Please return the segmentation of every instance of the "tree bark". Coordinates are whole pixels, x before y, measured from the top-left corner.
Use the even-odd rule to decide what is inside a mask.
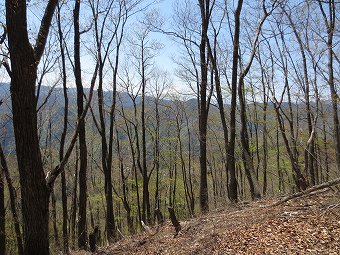
[[[77,204],[78,183],[78,179],[79,173],[78,169],[79,165],[79,150],[77,145],[76,144],[75,155],[75,159],[74,178],[74,182],[72,199],[71,216],[71,220],[70,224],[72,227],[72,234],[71,232],[72,237],[72,241],[73,249],[75,249],[76,243],[76,231],[77,227],[76,223],[77,209],[78,202]]]
[[[46,41],[54,11],[57,4],[57,0],[50,0],[47,5],[36,40],[36,44],[34,48],[30,45],[27,28],[27,22],[26,1],[6,0],[6,20],[8,32],[8,41],[11,60],[11,94],[12,102],[13,120],[18,166],[20,178],[22,205],[22,209],[24,228],[24,254],[49,254],[49,233],[48,229],[49,215],[48,204],[49,206],[49,190],[46,184],[43,166],[40,151],[38,136],[35,85],[37,77],[37,68],[45,47]]]
[[[24,254],[22,238],[20,227],[19,216],[17,210],[17,197],[15,189],[12,182],[7,163],[4,153],[0,143],[0,158],[1,166],[5,176],[8,188],[10,199],[10,205],[13,219],[14,223],[14,227],[16,236],[18,249],[18,253],[19,255],[23,255]]]
[[[5,221],[5,206],[4,187],[4,173],[3,168],[1,163],[0,168],[0,255],[5,255],[6,251],[6,240]]]
[[[0,161],[0,255],[4,255],[6,251],[6,243],[5,214],[6,212],[5,207],[5,203],[4,198],[5,200],[4,193],[4,167],[2,161]],[[6,29],[4,29],[4,33],[0,36],[0,48],[6,38],[7,34],[7,33]],[[1,155],[0,156],[2,160],[3,154],[2,149],[0,144]]]
[[[79,209],[78,216],[79,214],[78,231],[78,248],[86,250],[87,248],[87,184],[87,150],[85,128],[85,120],[80,118],[84,110],[84,98],[84,93],[83,89],[81,73],[80,52],[80,33],[79,26],[80,4],[80,0],[76,0],[74,8],[74,71],[75,79],[77,90],[77,109],[79,121],[79,154],[80,158],[79,179]]]
[[[145,100],[146,78],[145,69],[144,46],[144,42],[142,42],[142,58],[141,62],[142,64],[141,69],[142,67],[141,73],[142,77],[142,91],[141,114],[142,136],[142,161],[143,189],[143,197],[142,214],[142,218],[145,223],[146,219],[149,225],[151,222],[150,196],[149,193],[149,182],[147,165],[146,152],[147,154],[146,147],[146,134],[145,111]]]
[[[214,72],[214,74],[216,90],[217,101],[219,110],[220,117],[223,130],[224,146],[225,153],[225,157],[227,157],[228,153],[228,131],[227,122],[225,116],[225,112],[222,94],[221,84],[219,70],[217,60],[217,54],[216,50],[217,44],[217,35],[215,32],[214,43],[214,49],[213,51],[209,41],[208,39],[208,53],[211,60]],[[227,177],[228,175],[228,165],[227,160],[224,160],[225,164],[225,169]]]
[[[236,8],[234,16],[235,16],[234,36],[233,47],[232,77],[231,84],[232,88],[231,93],[231,98],[230,121],[230,137],[228,145],[227,158],[228,169],[229,175],[229,199],[233,202],[238,202],[237,183],[236,175],[235,154],[236,127],[236,118],[237,96],[237,79],[238,71],[239,49],[240,25],[240,16],[243,4],[243,0],[238,0],[237,8]]]
[[[64,110],[63,129],[60,142],[59,155],[59,161],[62,162],[64,155],[64,150],[68,124],[68,104],[67,83],[66,64],[64,48],[63,39],[63,33],[61,25],[61,18],[60,14],[61,8],[60,4],[58,4],[57,10],[57,18],[59,42],[59,46],[61,55],[62,75],[63,90],[64,100]],[[61,173],[61,181],[62,203],[62,212],[63,218],[62,216],[63,221],[62,225],[63,239],[63,251],[65,254],[69,254],[69,244],[68,221],[68,213],[66,183],[66,178],[65,173],[63,170]]]
[[[202,212],[206,212],[209,211],[208,191],[207,170],[207,121],[209,109],[209,99],[207,99],[208,79],[208,59],[206,55],[207,42],[208,36],[207,37],[209,23],[210,19],[210,8],[211,8],[209,0],[205,0],[203,1],[199,1],[199,3],[201,14],[201,39],[199,47],[200,49],[200,59],[201,77],[199,89],[199,133],[200,155],[199,159],[200,165],[200,207]]]
[[[175,236],[177,236],[177,235],[181,229],[182,228],[179,222],[180,221],[178,221],[173,208],[172,207],[168,207],[168,210],[171,222],[172,222],[172,224],[175,228],[176,233]]]
[[[247,122],[246,111],[245,107],[246,107],[244,92],[244,83],[243,81],[244,77],[242,72],[238,86],[238,90],[240,106],[241,124],[240,138],[242,147],[242,157],[246,174],[250,188],[251,195],[252,199],[257,199],[261,198],[261,193],[254,167],[249,148],[249,137],[247,129]]]
[[[333,134],[336,151],[336,158],[338,173],[340,173],[340,126],[338,114],[338,110],[339,96],[336,91],[334,75],[333,62],[333,54],[334,56],[333,47],[334,47],[333,42],[333,38],[335,30],[336,18],[336,5],[335,0],[331,0],[327,1],[329,13],[327,15],[324,9],[321,0],[318,0],[319,6],[324,19],[325,24],[327,28],[327,43],[328,61],[327,65],[328,69],[328,81],[331,97],[332,102],[334,130]],[[329,21],[328,19],[329,16]]]
[[[287,17],[292,28],[294,34],[297,40],[302,59],[303,67],[303,78],[302,85],[305,96],[306,113],[307,117],[308,131],[308,138],[312,135],[310,144],[306,146],[304,153],[304,161],[305,168],[304,172],[309,174],[310,180],[312,185],[316,185],[316,170],[314,166],[314,159],[316,156],[314,150],[315,147],[314,142],[313,126],[312,121],[312,117],[310,101],[310,86],[308,77],[308,73],[306,56],[303,43],[301,38],[293,21],[290,14],[288,14],[284,8],[283,11]],[[295,74],[299,75],[298,73]]]

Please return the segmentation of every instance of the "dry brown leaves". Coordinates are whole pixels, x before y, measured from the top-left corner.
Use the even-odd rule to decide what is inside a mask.
[[[276,207],[265,207],[273,202],[273,200],[265,200],[235,207],[230,207],[223,210],[213,212],[195,219],[181,223],[183,227],[178,236],[174,238],[174,230],[170,223],[165,224],[156,234],[156,228],[152,229],[154,235],[142,234],[125,238],[112,246],[101,248],[98,254],[102,255],[123,254],[217,254],[340,254],[340,196],[332,193],[328,193],[306,198],[297,199]]]

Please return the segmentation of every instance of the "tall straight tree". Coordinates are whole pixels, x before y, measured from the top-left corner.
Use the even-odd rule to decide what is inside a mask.
[[[239,0],[234,15],[235,19],[233,45],[232,77],[231,84],[231,97],[230,120],[230,137],[228,145],[227,158],[228,169],[229,175],[229,199],[233,202],[237,202],[238,199],[237,190],[236,167],[235,162],[235,152],[236,130],[236,115],[237,93],[237,76],[238,72],[239,52],[240,25],[240,16],[243,4],[243,0]]]
[[[6,248],[6,243],[5,245],[6,240],[5,221],[5,215],[6,209],[5,211],[4,192],[4,169],[3,171],[4,165],[3,167],[1,160],[0,163],[0,255],[5,254]],[[1,34],[0,41],[0,45],[2,45],[6,37],[7,33],[6,29],[4,29],[4,32],[2,36]],[[2,155],[2,153],[1,144],[0,146],[0,151]],[[1,158],[1,154],[0,156]]]
[[[148,164],[147,155],[148,151],[147,145],[146,100],[147,88],[149,85],[150,76],[153,64],[153,59],[158,52],[158,50],[163,46],[156,40],[149,40],[152,31],[150,25],[140,27],[136,26],[134,38],[130,40],[132,56],[134,57],[135,61],[134,66],[135,64],[140,81],[140,85],[138,89],[141,93],[141,109],[140,113],[141,125],[141,147],[139,144],[138,132],[136,132],[137,159],[138,167],[142,175],[143,181],[143,192],[142,215],[142,220],[150,225],[151,221],[151,207],[150,200],[149,181],[151,177],[152,171],[148,169]],[[134,105],[136,114],[136,106],[134,103]]]
[[[208,42],[208,50],[209,56],[211,60],[214,74],[214,78],[216,89],[216,98],[217,100],[220,117],[223,130],[224,142],[224,149],[227,156],[228,150],[228,128],[225,113],[225,109],[223,101],[222,91],[221,84],[218,59],[217,56],[217,46],[218,48],[217,38],[220,31],[221,25],[218,30],[214,26],[214,33],[213,48],[212,48],[209,39]],[[227,176],[228,176],[228,166],[227,161],[223,161],[225,162],[225,168]],[[222,24],[222,19],[221,22]]]
[[[207,166],[207,122],[209,110],[210,101],[212,92],[212,87],[207,96],[208,86],[208,65],[209,59],[207,55],[207,47],[208,31],[212,7],[209,0],[199,0],[199,4],[201,15],[201,39],[199,49],[200,47],[200,65],[201,73],[199,90],[198,94],[199,98],[199,132],[200,154],[200,206],[202,212],[206,212],[209,210],[208,199]]]
[[[101,156],[102,166],[105,178],[106,218],[106,230],[108,242],[115,241],[118,237],[116,231],[113,206],[112,183],[112,165],[113,157],[114,135],[114,122],[116,103],[117,79],[119,60],[120,47],[124,36],[124,30],[127,20],[130,16],[130,13],[139,2],[135,1],[128,3],[125,1],[107,1],[89,0],[94,22],[94,30],[96,47],[95,56],[99,64],[98,77],[98,104],[99,122],[95,120],[101,139]],[[103,89],[105,70],[104,70],[107,60],[109,60],[113,72],[112,83],[112,100],[109,109],[105,109],[105,101]],[[109,112],[109,118],[106,117],[106,112]],[[109,59],[112,53],[112,61]],[[115,54],[112,52],[115,47]]]
[[[315,146],[314,143],[315,137],[313,125],[311,104],[310,101],[310,84],[307,64],[307,60],[305,50],[305,46],[300,35],[300,33],[292,17],[290,9],[288,11],[282,7],[282,12],[286,15],[293,32],[298,43],[301,56],[302,60],[303,72],[303,78],[298,79],[299,83],[301,84],[305,99],[306,109],[306,113],[308,128],[308,135],[311,139],[309,145],[305,149],[305,157],[304,161],[305,169],[306,174],[308,170],[311,184],[314,185],[316,184],[316,173],[314,165],[314,159],[316,156],[314,151]]]
[[[26,0],[6,0],[6,21],[8,32],[8,41],[11,64],[11,69],[9,73],[11,80],[11,93],[14,129],[18,166],[20,177],[22,209],[24,229],[24,254],[49,254],[49,233],[48,229],[49,215],[49,190],[46,184],[39,144],[38,135],[35,87],[37,76],[37,68],[43,53],[51,24],[51,22],[58,0],[52,0],[48,1],[34,46],[32,46],[29,40],[27,22],[27,4]]]
[[[4,154],[1,144],[0,145],[0,160],[1,170],[5,176],[8,188],[8,191],[10,199],[10,206],[14,223],[15,235],[16,235],[18,255],[22,255],[23,253],[23,245],[21,232],[20,225],[17,208],[17,199],[15,187],[13,185],[12,179],[10,175],[5,155]]]
[[[334,141],[336,149],[336,160],[337,164],[338,172],[340,172],[340,124],[339,120],[338,111],[339,96],[336,89],[335,83],[333,63],[333,59],[335,54],[333,50],[334,45],[333,42],[334,34],[336,30],[335,26],[336,24],[336,5],[335,0],[330,0],[325,2],[320,0],[318,0],[319,7],[323,17],[325,25],[327,29],[327,43],[328,61],[327,65],[328,69],[328,83],[330,90],[333,112],[334,134]],[[327,4],[326,8],[328,9],[328,14],[324,8],[324,4]]]
[[[98,87],[98,99],[99,121],[99,125],[98,129],[101,137],[101,154],[102,166],[104,174],[106,206],[106,228],[107,238],[109,242],[116,240],[116,230],[113,207],[112,186],[112,177],[111,173],[112,159],[113,129],[113,115],[110,115],[109,123],[110,129],[108,143],[106,131],[107,125],[105,121],[105,112],[104,101],[103,84],[105,63],[113,40],[116,37],[117,27],[112,33],[106,46],[104,40],[106,21],[108,21],[109,14],[113,11],[113,1],[107,1],[102,7],[100,1],[89,1],[94,19],[95,38],[96,44],[96,57],[98,58],[99,66],[99,71],[98,76],[99,80]],[[103,14],[103,21],[99,20],[99,14],[100,10]],[[121,18],[121,13],[118,13],[118,17]],[[102,49],[106,47],[106,51]],[[114,97],[112,101],[116,101]]]
[[[238,92],[240,108],[240,116],[241,124],[240,137],[242,148],[242,157],[244,164],[245,172],[249,183],[252,199],[261,198],[261,194],[259,184],[256,175],[256,173],[250,151],[249,138],[247,123],[248,123],[246,111],[246,104],[245,87],[244,83],[245,78],[249,72],[253,62],[258,44],[259,38],[261,34],[262,27],[264,23],[267,18],[272,12],[276,6],[276,1],[272,1],[272,5],[270,10],[268,11],[265,5],[265,1],[263,0],[262,11],[263,11],[263,15],[256,29],[256,33],[252,46],[249,59],[245,66],[241,71],[238,82]]]
[[[2,164],[0,164],[0,255],[4,255],[6,251],[6,240],[5,221],[5,215],[6,209],[5,211],[4,186],[4,173]]]
[[[86,250],[87,246],[87,227],[86,223],[87,193],[87,148],[86,144],[85,123],[84,119],[79,119],[79,154],[80,158],[79,179],[79,207],[78,238],[78,248]],[[84,93],[81,74],[80,47],[80,30],[79,26],[80,6],[80,0],[76,0],[73,13],[74,17],[74,59],[74,72],[77,91],[77,104],[78,118],[80,118],[83,113],[84,109]]]
[[[66,65],[65,52],[64,48],[65,46],[63,42],[64,37],[61,24],[61,4],[58,4],[57,13],[57,17],[58,35],[60,51],[61,63],[61,72],[63,88],[64,100],[64,108],[63,129],[60,140],[59,155],[59,160],[62,161],[64,156],[65,143],[67,134],[68,120],[68,107],[69,103],[67,91],[67,80]],[[63,252],[68,255],[69,251],[69,245],[68,222],[67,196],[66,178],[65,173],[66,172],[62,171],[61,176],[61,181],[62,203],[62,207],[63,221],[62,225],[63,233]]]

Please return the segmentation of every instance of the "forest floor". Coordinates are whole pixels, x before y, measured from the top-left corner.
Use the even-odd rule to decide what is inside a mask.
[[[207,214],[185,221],[181,221],[182,230],[174,237],[175,231],[169,220],[162,226],[156,226],[141,234],[126,237],[120,241],[108,247],[101,247],[96,255],[125,254],[191,254],[195,255],[204,254],[340,254],[340,192],[327,191],[310,196],[297,198],[276,206],[270,206],[280,198],[264,199],[256,202],[235,204],[226,208],[212,211]]]

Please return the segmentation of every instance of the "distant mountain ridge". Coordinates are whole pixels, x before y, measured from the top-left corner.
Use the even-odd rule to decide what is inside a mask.
[[[14,148],[14,138],[13,127],[11,117],[11,108],[10,87],[10,83],[0,83],[0,100],[3,102],[0,106],[0,140],[2,143],[4,148]],[[44,102],[46,101],[46,107],[52,107],[54,110],[49,117],[52,121],[53,125],[57,122],[60,127],[55,134],[57,140],[61,134],[61,125],[64,112],[64,101],[63,88],[55,86],[51,92],[52,88],[47,86],[41,86],[39,95],[38,108]],[[76,88],[68,88],[69,108],[69,124],[74,126],[76,118],[76,101],[77,93]],[[128,109],[133,107],[133,101],[126,92],[117,92],[118,97],[116,101],[116,105],[117,109],[123,108]],[[197,98],[188,98],[183,104],[187,112],[192,113],[191,116],[196,122],[198,120],[197,111]],[[104,91],[104,103],[106,106],[110,106],[112,101],[112,91]],[[145,96],[145,105],[153,110],[155,98],[149,96]],[[323,101],[324,113],[332,112],[331,100]],[[95,115],[97,114],[96,103],[97,105],[97,94],[95,90],[92,101],[93,110]],[[174,102],[168,99],[161,99],[161,106],[171,106],[175,104]],[[304,107],[305,107],[303,103],[298,104],[292,104],[294,109],[299,108],[299,111],[303,111]],[[135,100],[138,108],[141,103],[141,96],[137,96]],[[217,107],[210,107],[210,112],[217,114],[218,110]],[[253,120],[249,120],[249,129],[257,123]],[[176,115],[168,108],[167,113],[168,117]],[[283,109],[288,109],[289,106],[287,102],[283,102],[282,105]],[[269,102],[267,110],[273,110],[274,108],[273,104]],[[251,113],[254,108],[253,104],[249,105],[248,113]],[[267,119],[276,119],[275,114],[270,114]],[[261,109],[262,105],[261,103],[256,103],[259,110]],[[231,105],[227,104],[226,103],[226,113]],[[89,88],[85,88],[85,93],[89,94]],[[90,121],[89,125],[92,125],[91,116],[87,119]],[[311,103],[314,108],[316,103]],[[46,100],[47,95],[49,97],[47,101]],[[40,132],[47,132],[44,130]]]

